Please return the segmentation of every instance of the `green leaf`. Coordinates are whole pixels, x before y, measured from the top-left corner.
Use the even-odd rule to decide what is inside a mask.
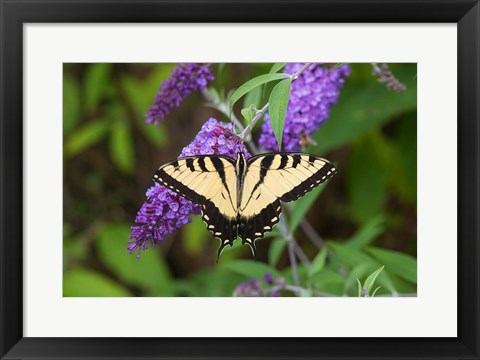
[[[396,72],[396,76],[406,84],[407,90],[401,93],[389,91],[382,85],[372,81],[370,84],[348,84],[342,89],[338,103],[331,110],[329,118],[313,136],[318,145],[311,152],[323,154],[330,150],[350,142],[361,134],[386,123],[403,113],[415,111],[417,103],[416,81],[413,77],[416,72],[416,64],[405,67]]]
[[[113,162],[120,171],[126,174],[132,174],[135,166],[135,159],[133,139],[131,134],[131,130],[127,122],[118,120],[114,122],[111,130],[110,143],[110,155],[113,161]]]
[[[88,65],[85,75],[85,81],[84,94],[85,104],[87,111],[92,112],[97,106],[100,102],[104,96],[108,88],[109,84],[109,80],[112,69],[112,64],[108,63],[94,63]]]
[[[356,282],[357,280],[358,290],[358,297],[362,297],[362,285],[359,279],[357,277]]]
[[[326,184],[322,184],[313,190],[307,194],[291,204],[290,219],[289,224],[289,228],[292,233],[295,231],[300,223],[305,217],[311,207],[320,194],[325,188]]]
[[[109,278],[99,273],[84,269],[78,269],[78,268],[65,274],[63,281],[63,297],[126,297],[131,296],[129,291]]]
[[[289,77],[289,74],[279,74],[275,73],[273,74],[267,74],[261,75],[252,79],[248,81],[242,85],[231,95],[230,100],[230,112],[231,112],[235,103],[243,96],[255,88],[259,86],[272,81],[285,79]]]
[[[382,266],[382,267],[375,271],[371,274],[368,277],[365,281],[364,286],[368,291],[370,294],[372,289],[375,282],[375,281],[384,268],[384,266]]]
[[[368,252],[382,263],[385,264],[386,269],[390,272],[414,284],[418,283],[417,282],[417,262],[414,258],[409,255],[389,250],[382,249],[373,247],[367,247],[366,250]]]
[[[256,111],[255,107],[252,104],[250,107],[242,109],[241,112],[241,113],[245,119],[246,119],[248,124],[251,124],[252,120],[255,115]]]
[[[373,292],[371,295],[371,297],[374,297],[379,289],[382,287],[380,286],[378,286]]]
[[[270,246],[268,255],[269,263],[272,267],[276,265],[286,246],[286,241],[282,238],[278,238],[273,240]]]
[[[252,106],[257,109],[260,108],[260,105],[262,97],[262,86],[260,86],[255,88],[246,94],[243,105],[244,109]]]
[[[270,73],[276,73],[281,70],[281,69],[287,65],[287,63],[274,63],[269,72]]]
[[[368,221],[382,212],[387,199],[387,178],[381,162],[379,158],[371,136],[365,136],[354,145],[348,164],[346,182],[347,180],[347,190],[350,207],[351,215],[353,219],[360,223]]]
[[[357,279],[362,278],[369,272],[377,266],[371,263],[362,263],[352,268],[349,273],[344,285],[344,295],[348,295],[350,289],[352,289],[355,283],[356,278]]]
[[[327,253],[327,248],[323,247],[321,251],[317,254],[313,261],[312,261],[308,270],[308,276],[309,278],[313,276],[318,272],[322,271],[324,267],[326,259]]]
[[[80,111],[80,90],[78,84],[72,76],[65,74],[63,80],[63,128],[64,134],[69,134],[75,127],[78,123],[80,119],[81,112]]]
[[[290,94],[290,89],[292,81],[291,79],[287,79],[278,83],[271,92],[269,100],[269,110],[270,120],[272,127],[274,133],[278,144],[278,148],[281,149],[283,132],[286,113],[287,108]]]
[[[130,226],[119,224],[114,224],[106,227],[102,230],[95,244],[99,255],[104,265],[117,276],[129,284],[143,288],[149,294],[154,294],[157,296],[173,296],[173,294],[170,271],[165,261],[155,248],[151,248],[146,251],[142,251],[140,259],[134,254],[130,254],[127,248],[130,235]]]
[[[142,132],[145,136],[150,142],[158,147],[166,147],[169,143],[169,139],[166,128],[163,122],[159,122],[156,126],[146,126],[143,124],[139,127]]]
[[[350,267],[354,267],[361,264],[376,264],[376,261],[369,256],[358,250],[350,247],[346,245],[334,243],[332,242],[328,242],[327,245],[333,252],[337,257],[341,263],[345,265]]]
[[[249,260],[234,260],[236,261],[231,261],[222,265],[222,269],[225,269],[237,274],[243,275],[249,278],[253,278],[261,280],[264,277],[265,273],[271,273],[273,277],[281,276],[276,269],[266,264]]]
[[[127,74],[123,75],[121,79],[122,89],[126,94],[128,99],[133,106],[136,115],[141,124],[142,127],[146,127],[144,124],[144,114],[147,113],[149,105],[154,103],[155,94],[156,94],[162,81],[169,77],[173,68],[175,67],[175,64],[157,64],[145,79],[139,80]]]
[[[209,233],[205,229],[205,225],[202,220],[201,216],[192,216],[192,222],[183,226],[182,232],[183,234],[183,243],[185,247],[186,252],[192,255],[199,255],[203,249]]]
[[[321,288],[328,284],[334,284],[338,285],[342,284],[342,288],[345,281],[345,280],[342,276],[337,273],[336,272],[329,269],[323,269],[323,270],[316,273],[310,278],[309,278],[307,282],[316,286],[317,287]]]
[[[386,220],[384,215],[380,215],[375,217],[363,225],[346,243],[349,246],[356,249],[360,249],[370,244],[384,231],[385,227],[385,220]]]
[[[66,139],[64,149],[64,154],[66,158],[70,158],[78,154],[89,147],[99,142],[106,134],[109,127],[109,123],[103,120],[99,120],[88,123],[81,128],[70,134],[70,136]]]

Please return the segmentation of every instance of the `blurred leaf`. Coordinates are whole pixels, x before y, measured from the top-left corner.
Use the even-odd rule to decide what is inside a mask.
[[[268,255],[269,263],[272,267],[276,265],[286,246],[286,241],[282,238],[277,238],[272,241],[272,242],[270,246]]]
[[[205,230],[205,225],[202,220],[201,216],[192,216],[192,223],[184,225],[182,230],[183,234],[183,243],[185,247],[186,252],[191,255],[197,255],[201,253],[206,242],[209,233]]]
[[[399,287],[398,286],[398,282],[393,280],[395,276],[390,272],[389,274],[387,270],[386,270],[381,273],[380,274],[376,280],[380,284],[392,294],[396,296],[399,292],[403,292],[403,290]]]
[[[290,91],[292,80],[288,79],[279,82],[274,88],[271,93],[269,99],[269,108],[270,122],[278,144],[278,148],[281,149],[284,126],[286,112],[290,95]]]
[[[384,267],[383,265],[382,267],[378,269],[368,276],[368,277],[365,281],[364,286],[368,291],[369,295],[370,294],[376,279],[377,279],[378,275],[383,271]]]
[[[331,270],[327,269],[323,269],[323,270],[316,273],[308,280],[308,283],[311,284],[315,285],[317,288],[321,288],[328,284],[332,284],[342,285],[342,287],[345,281],[345,280],[342,276],[335,272]]]
[[[392,273],[391,273],[387,276],[389,276],[390,284],[386,285],[394,286],[395,290],[395,294],[401,293],[402,294],[409,294],[416,293],[417,291],[416,284],[412,284],[412,283],[405,280]],[[383,276],[385,275],[386,271],[383,271],[379,276],[377,280],[378,283],[384,287],[386,286],[384,282]]]
[[[207,297],[232,296],[235,287],[245,280],[244,276],[233,273],[220,267],[216,267],[211,269],[201,271],[194,274],[188,280],[190,291],[194,291],[187,295],[192,296],[205,296]]]
[[[250,91],[259,86],[272,81],[284,79],[288,78],[290,76],[287,74],[279,74],[275,73],[273,74],[267,74],[261,75],[252,79],[248,81],[242,85],[237,89],[233,93],[230,98],[230,113],[232,110],[234,105],[239,99]]]
[[[163,122],[159,122],[156,126],[146,126],[143,124],[139,127],[142,132],[145,136],[150,142],[158,147],[166,147],[169,143],[169,138],[167,134],[167,131]]]
[[[134,145],[130,127],[126,121],[117,120],[113,122],[111,130],[109,146],[110,151],[110,155],[116,167],[122,172],[126,174],[132,174],[135,167]]]
[[[159,296],[173,296],[171,277],[168,266],[163,259],[154,248],[142,252],[140,260],[134,254],[130,254],[127,248],[127,243],[130,236],[130,227],[122,224],[112,224],[103,229],[96,244],[99,256],[106,267],[116,274],[119,278],[132,285],[142,287],[150,293]]]
[[[347,172],[347,188],[349,199],[351,215],[358,222],[364,222],[379,214],[382,210],[386,201],[387,193],[387,189],[386,174],[378,157],[378,154],[371,140],[371,136],[363,138],[353,146],[352,152],[350,156]]]
[[[360,281],[357,277],[356,282],[357,280],[358,290],[358,297],[362,297],[362,286]]]
[[[141,121],[143,127],[144,116],[147,112],[150,105],[154,103],[156,93],[158,92],[161,82],[170,76],[171,72],[175,67],[175,64],[158,64],[145,79],[146,80],[140,81],[133,77],[128,75],[125,75],[121,77],[122,88],[125,92],[129,100],[131,101],[139,120]]]
[[[97,107],[108,88],[109,84],[109,80],[113,65],[110,63],[93,63],[88,65],[85,75],[85,81],[84,94],[85,104],[87,111],[91,112]]]
[[[398,162],[397,167],[401,168],[403,172],[404,187],[398,189],[404,199],[406,199],[415,204],[417,193],[417,116],[415,111],[403,117],[399,122],[396,132],[398,157]],[[393,184],[398,185],[398,180]]]
[[[78,154],[87,148],[95,144],[101,140],[105,136],[110,125],[107,121],[103,120],[96,120],[88,123],[79,129],[74,132],[66,139],[64,147],[64,154],[66,158],[70,158]]]
[[[333,253],[337,256],[341,263],[350,267],[354,267],[361,264],[376,264],[376,261],[371,258],[371,257],[356,249],[352,248],[347,245],[339,244],[331,242],[327,242],[327,246],[332,249]]]
[[[311,207],[317,198],[324,189],[327,184],[322,184],[313,190],[307,194],[291,204],[290,217],[289,228],[292,233],[295,231],[300,223],[305,217]]]
[[[64,275],[63,286],[63,297],[126,297],[131,296],[128,290],[119,285],[107,277],[99,273],[84,269],[77,269],[69,272]]]
[[[249,260],[234,260],[236,261],[231,261],[222,265],[222,269],[226,269],[233,272],[238,274],[243,275],[249,278],[253,278],[261,280],[264,277],[265,273],[271,273],[274,278],[280,276],[276,269],[264,263],[256,262]]]
[[[67,74],[64,74],[63,81],[63,126],[64,134],[69,134],[75,127],[78,123],[80,119],[81,114],[80,109],[80,91],[79,86],[75,79],[71,76]]]
[[[245,98],[243,105],[244,108],[249,108],[252,104],[256,109],[260,108],[260,104],[262,97],[262,86],[259,86],[248,92]]]
[[[416,109],[417,101],[416,80],[412,77],[416,72],[416,64],[399,70],[396,74],[407,86],[407,91],[400,93],[389,91],[381,84],[376,83],[373,78],[369,84],[348,84],[342,89],[339,101],[331,110],[329,120],[312,136],[318,145],[310,152],[317,153],[323,153],[347,143],[361,134],[384,124],[399,115]]]
[[[344,295],[348,295],[349,294],[349,290],[353,290],[356,281],[357,281],[361,278],[362,278],[373,269],[377,266],[371,263],[361,263],[351,269],[345,282],[344,287]]]
[[[385,227],[385,220],[386,220],[384,215],[378,215],[363,225],[346,243],[349,246],[356,249],[359,249],[370,244],[384,231]]]
[[[325,264],[327,253],[327,248],[324,246],[321,251],[317,254],[313,261],[312,261],[308,270],[308,277],[312,277],[313,276],[318,272],[322,270],[323,270]]]
[[[368,252],[382,263],[385,264],[386,269],[390,272],[402,278],[415,284],[417,283],[417,262],[414,258],[409,255],[389,250],[371,247],[367,247],[366,250]]]
[[[270,73],[276,73],[281,70],[281,69],[287,65],[287,63],[275,63],[271,68],[269,72]]]
[[[381,286],[378,286],[373,292],[371,295],[371,297],[374,297],[379,289],[381,289]]]

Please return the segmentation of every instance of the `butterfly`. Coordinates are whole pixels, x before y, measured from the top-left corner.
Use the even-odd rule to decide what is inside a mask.
[[[264,237],[264,233],[272,231],[274,225],[278,223],[282,209],[281,202],[291,202],[301,197],[336,174],[336,168],[329,161],[314,155],[301,153],[269,153],[257,155],[247,159],[242,152],[238,152],[236,160],[223,155],[203,155],[179,158],[163,165],[154,173],[154,181],[180,195],[193,203],[201,205],[203,221],[214,237],[221,241],[217,256],[217,262],[224,248],[228,245],[232,246],[237,237],[242,238],[242,244],[246,244],[250,247],[254,257],[256,257],[255,241]]]

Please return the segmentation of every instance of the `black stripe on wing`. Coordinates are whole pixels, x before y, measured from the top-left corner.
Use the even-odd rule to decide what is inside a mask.
[[[217,262],[224,248],[228,245],[233,246],[233,242],[236,240],[237,234],[237,226],[236,219],[229,219],[222,215],[219,210],[211,201],[207,203],[202,205],[202,218],[206,225],[208,230],[212,233],[214,237],[220,240],[220,246],[218,250],[217,257]]]
[[[305,195],[308,192],[312,191],[316,187],[321,184],[333,177],[337,172],[335,166],[326,160],[322,159],[325,163],[321,168],[317,170],[308,178],[290,191],[284,194],[280,199],[285,202],[289,202],[294,201]],[[314,157],[310,163],[312,164],[316,161]],[[298,166],[302,166],[300,163]]]
[[[282,181],[284,177],[284,183],[288,185],[289,179],[302,178],[307,172],[308,176],[289,191],[282,194],[278,194],[280,201],[289,202],[296,200],[315,188],[317,186],[333,177],[337,172],[335,166],[328,161],[315,155],[300,153],[270,153],[258,155],[249,159],[248,164],[250,165],[255,163],[255,166],[260,166],[259,180],[255,186],[254,190],[261,185],[267,186],[265,180],[267,176],[272,176]],[[318,165],[322,167],[317,169]]]
[[[273,228],[279,221],[282,209],[280,201],[276,200],[275,202],[270,204],[264,208],[258,213],[250,217],[240,217],[238,220],[238,236],[242,238],[242,244],[246,244],[250,246],[254,257],[256,257],[256,252],[255,241],[264,237],[265,233],[272,231]]]
[[[230,197],[230,190],[226,184],[225,169],[221,159],[225,159],[234,167],[234,161],[228,157],[212,155],[206,155],[178,159],[165,164],[158,169],[154,175],[154,181],[167,188],[177,193],[193,203],[201,205],[202,209],[202,218],[206,225],[208,230],[212,233],[214,237],[220,240],[220,246],[218,252],[217,261],[224,248],[228,245],[232,246],[237,234],[237,226],[235,218],[228,218],[221,213],[214,203],[188,186],[177,180],[171,175],[184,178],[189,178],[185,171],[191,172],[190,176],[199,176],[195,173],[215,172],[218,176]],[[210,160],[214,168],[207,169],[206,158]],[[179,171],[179,169],[185,165],[185,169]]]
[[[220,178],[228,193],[230,194],[230,190],[226,184],[224,166],[221,159],[228,161],[233,166],[235,166],[235,162],[230,158],[224,156],[214,155],[201,155],[189,157],[179,158],[163,165],[154,173],[154,181],[167,188],[179,194],[193,203],[202,205],[209,200],[204,195],[200,194],[176,179],[173,174],[177,176],[182,175],[184,171],[189,171],[193,176],[195,173],[210,172],[214,171],[208,171],[205,165],[205,159],[208,158],[212,163],[215,168],[215,171]],[[186,168],[180,173],[178,169],[185,164]],[[171,169],[167,172],[165,169]],[[197,163],[197,167],[193,165]]]

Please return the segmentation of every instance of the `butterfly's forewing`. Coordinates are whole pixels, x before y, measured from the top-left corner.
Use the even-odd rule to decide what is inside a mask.
[[[199,156],[180,158],[161,166],[154,175],[154,180],[160,184],[179,194],[194,203],[202,206],[202,218],[213,235],[221,241],[219,255],[226,245],[232,245],[236,237],[237,198],[235,164],[233,160],[227,157],[214,155]]]
[[[258,172],[261,180],[261,185],[267,188],[271,193],[282,201],[287,202],[293,201],[298,199],[317,186],[331,178],[336,174],[336,168],[329,161],[314,155],[299,153],[280,153],[274,154],[260,155],[249,159],[249,171]]]
[[[255,251],[254,240],[263,237],[265,233],[271,231],[273,227],[279,220],[281,211],[280,200],[287,202],[296,200],[320,184],[331,178],[336,172],[335,168],[329,161],[313,155],[298,153],[279,153],[275,154],[265,154],[256,156],[249,159],[240,206],[239,236]]]

